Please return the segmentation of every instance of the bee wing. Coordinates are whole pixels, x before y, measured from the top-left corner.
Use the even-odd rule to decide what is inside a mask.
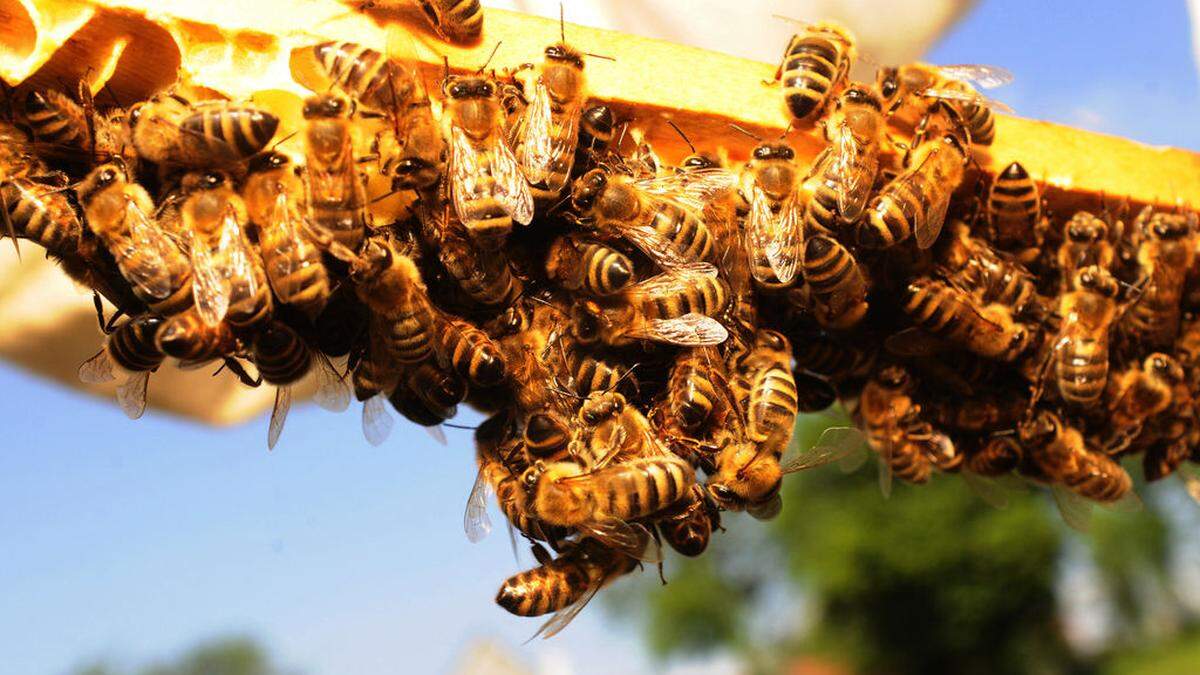
[[[123,412],[131,419],[139,419],[144,413],[146,408],[148,380],[150,375],[149,370],[130,374],[124,382],[117,387],[117,400]]]
[[[345,377],[338,372],[327,356],[319,352],[315,352],[318,385],[314,397],[315,402],[324,409],[334,412],[343,412],[349,407],[351,395],[351,388]]]
[[[287,280],[300,266],[299,252],[301,244],[298,240],[300,230],[296,222],[296,214],[290,205],[288,195],[282,191],[277,198],[270,217],[269,227],[276,230],[281,243],[277,245],[269,263],[269,278],[273,281],[277,280],[282,281]]]
[[[555,155],[554,128],[550,97],[547,87],[539,80],[535,86],[529,103],[522,114],[518,139],[517,160],[527,180],[531,183],[539,183],[545,180],[549,175]]]
[[[931,203],[925,218],[920,220],[914,230],[915,241],[919,249],[928,249],[936,240],[942,228],[950,202],[950,191],[942,190],[943,194],[935,201]]]
[[[821,466],[835,462],[841,462],[853,456],[864,456],[869,450],[865,434],[855,427],[840,426],[827,428],[821,435],[815,445],[805,452],[796,451],[794,455],[784,457],[781,464],[784,473],[791,473]],[[798,447],[794,442],[789,448],[789,452]]]
[[[203,242],[194,239],[191,246],[191,257],[193,272],[192,288],[195,306],[204,323],[210,326],[216,326],[225,318],[232,296],[232,287],[225,262]]]
[[[735,172],[719,167],[689,171],[677,171],[660,175],[655,175],[634,181],[634,187],[656,198],[672,202],[681,207],[700,212],[716,193],[736,187],[738,177]]]
[[[767,195],[755,185],[746,224],[746,235],[749,249],[765,256],[777,281],[785,285],[792,281],[798,268],[801,233],[801,221],[798,203],[790,198],[778,215],[772,213]],[[760,278],[756,273],[756,278],[761,282],[769,282],[774,280]]]
[[[467,501],[464,516],[464,528],[469,542],[476,543],[486,538],[492,529],[492,524],[487,511],[489,497],[493,490],[491,483],[487,479],[481,466]]]
[[[834,154],[832,167],[837,186],[837,193],[839,213],[843,221],[848,223],[856,221],[860,218],[868,202],[878,166],[878,155],[865,144],[859,142],[848,126],[843,123],[838,127],[835,137],[835,146],[837,150]]]
[[[78,375],[81,382],[91,384],[99,384],[115,380],[114,364],[106,348],[102,348],[98,353],[81,364],[78,370]]]
[[[590,580],[588,588],[584,592],[575,602],[554,613],[538,630],[529,640],[530,641],[540,636],[544,639],[549,639],[564,629],[588,604],[595,596],[605,583],[604,575]]]
[[[465,133],[459,127],[451,125],[450,144],[450,191],[458,220],[465,222],[469,220],[468,202],[482,190],[477,181],[484,173],[484,163],[483,158]]]
[[[130,199],[126,208],[126,222],[129,228],[130,238],[121,244],[125,249],[120,257],[127,261],[136,261],[136,264],[127,264],[123,269],[130,282],[152,297],[158,299],[167,298],[172,293],[171,275],[167,273],[169,257],[179,250],[174,244],[150,219],[134,201]]]
[[[985,476],[966,470],[959,472],[969,488],[986,503],[995,508],[1002,509],[1007,507],[1010,502],[1009,490],[1000,481],[993,477]]]
[[[673,242],[659,234],[652,226],[645,224],[641,224],[630,227],[621,227],[618,233],[644,253],[652,260],[664,268],[673,268],[682,266],[691,262],[679,253]]]
[[[672,267],[660,274],[635,284],[624,291],[627,298],[640,298],[673,294],[686,290],[692,286],[697,276],[716,277],[718,272],[715,266],[704,262],[688,262]]]
[[[1067,488],[1059,484],[1053,484],[1050,489],[1056,506],[1065,523],[1074,530],[1086,534],[1090,529],[1092,513],[1092,504],[1085,498],[1071,491]]]
[[[625,334],[631,338],[660,342],[682,346],[704,346],[722,344],[728,337],[728,331],[717,319],[696,313],[689,313],[674,319],[653,319],[627,330]]]
[[[985,106],[994,110],[1007,113],[1015,112],[1011,107],[1001,102],[982,95],[977,92],[943,88],[929,88],[922,90],[921,95],[927,97]]]
[[[491,168],[497,197],[513,221],[527,226],[534,216],[533,198],[526,180],[514,156],[500,134],[495,134],[491,159]]]
[[[569,180],[574,161],[575,151],[578,145],[579,125],[583,105],[573,104],[566,110],[557,124],[552,147],[551,167],[558,165],[562,167],[557,178],[552,180],[548,177],[545,181],[549,190],[556,191],[561,191]]]
[[[219,240],[219,253],[227,262],[231,293],[231,302],[238,302],[255,296],[258,291],[258,271],[256,267],[255,252],[251,250],[236,212],[230,204],[223,220],[221,236]]]
[[[636,523],[629,523],[613,517],[578,526],[581,536],[591,536],[619,552],[646,563],[656,564],[662,561],[662,548],[644,525]]]
[[[439,444],[443,446],[448,446],[448,440],[446,436],[445,431],[441,424],[438,425],[423,427],[429,435],[432,438]]]
[[[362,428],[365,439],[373,446],[377,447],[383,444],[390,435],[395,421],[389,412],[386,402],[386,397],[381,394],[377,394],[363,402],[362,417]]]
[[[938,69],[942,75],[960,81],[970,83],[986,89],[990,89],[1009,84],[1014,80],[1013,74],[1007,69],[997,66],[973,64],[954,64],[941,66]]]
[[[277,443],[287,418],[291,405],[291,388],[285,386],[276,388],[276,394],[268,429],[268,449],[272,450]]]

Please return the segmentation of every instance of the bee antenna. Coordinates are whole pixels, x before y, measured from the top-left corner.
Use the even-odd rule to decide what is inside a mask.
[[[502,41],[498,41],[492,51],[489,55],[488,59],[481,65],[476,74],[482,74],[494,57],[502,43]]]
[[[560,0],[559,4],[560,12],[560,38],[563,43],[565,43],[565,29],[564,8],[564,4]]]
[[[478,429],[478,426],[474,426],[458,425],[448,422],[443,422],[442,425],[443,426],[450,428],[462,430],[469,430],[473,431]]]
[[[448,61],[448,56],[444,54],[443,55],[444,75],[444,79],[449,79],[450,75],[450,69]]]
[[[693,155],[697,152],[695,147],[688,137],[679,126],[676,125],[673,121],[668,119],[667,124],[671,126],[675,131],[689,147]]]
[[[590,57],[595,58],[616,62],[615,58],[610,56],[588,52],[584,52],[585,55]]]
[[[0,188],[0,213],[3,217],[6,233],[12,241],[17,257],[18,261],[21,261],[21,255],[19,243],[15,229],[15,225],[11,218],[7,201],[4,191]],[[17,183],[12,183],[15,188]]]
[[[760,142],[763,142],[764,139],[760,136],[738,125],[733,123],[729,123],[729,126],[733,129],[747,136]]]
[[[778,14],[771,14],[772,18],[778,20],[796,25],[803,26],[811,26],[812,24],[808,22]]]

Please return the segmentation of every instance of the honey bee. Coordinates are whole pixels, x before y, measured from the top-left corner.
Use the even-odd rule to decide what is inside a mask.
[[[485,421],[475,432],[479,470],[464,512],[464,530],[470,542],[480,542],[491,532],[492,525],[486,509],[489,495],[494,494],[501,511],[509,522],[510,530],[514,527],[529,539],[559,543],[567,532],[563,529],[550,526],[529,515],[525,500],[526,493],[519,479],[526,466],[522,465],[518,439],[512,437],[508,413],[500,413]]]
[[[911,126],[917,123],[930,108],[930,99],[947,103],[959,114],[967,130],[972,144],[990,145],[994,138],[994,122],[993,109],[1010,112],[1007,106],[980,95],[971,84],[990,89],[1009,83],[1013,78],[1010,72],[1000,67],[981,65],[958,65],[936,66],[920,62],[898,67],[881,68],[877,73],[877,87],[893,122]]]
[[[863,377],[871,371],[877,359],[878,352],[835,337],[827,333],[814,331],[793,336],[793,356],[797,369],[836,381]]]
[[[393,111],[407,107],[416,89],[416,81],[410,72],[378,51],[350,42],[326,41],[305,49],[316,65],[315,74],[319,80],[313,83],[315,91],[337,91],[369,109],[381,111]]]
[[[1019,162],[1012,162],[994,179],[989,189],[986,205],[986,211],[993,241],[997,247],[1005,250],[1024,249],[1040,245],[1043,216],[1043,205],[1039,186]]]
[[[587,95],[583,53],[566,43],[564,34],[563,40],[547,47],[544,52],[545,58],[539,69],[529,102],[517,124],[514,134],[517,140],[516,157],[526,178],[531,183],[535,199],[546,201],[557,198],[570,178],[578,140],[580,118]]]
[[[511,380],[523,384],[513,390],[518,416],[518,428],[527,453],[531,456],[541,458],[557,456],[566,448],[574,435],[572,421],[574,409],[557,382],[555,368],[564,366],[553,361],[560,353],[556,347],[561,344],[562,324],[567,320],[555,306],[538,302],[526,302],[509,308],[506,312],[506,334],[498,339]]]
[[[443,121],[450,150],[449,171],[449,192],[456,214],[472,236],[481,241],[492,243],[502,241],[511,230],[513,221],[528,226],[534,215],[533,198],[520,166],[506,142],[503,131],[503,113],[496,94],[496,84],[491,80],[481,76],[465,77],[447,76],[442,85],[445,102]]]
[[[412,258],[399,252],[386,240],[372,238],[365,245],[361,256],[352,263],[350,274],[360,298],[373,312],[369,331],[380,351],[380,357],[401,364],[419,363],[429,357],[434,350],[435,315],[419,270]]]
[[[355,398],[363,403],[361,422],[364,437],[372,446],[380,446],[387,440],[394,426],[394,421],[387,408],[387,392],[395,389],[398,379],[398,371],[394,366],[386,362],[381,349],[377,347],[370,350],[358,360],[353,369],[352,381]]]
[[[838,96],[834,109],[824,125],[826,137],[832,145],[815,163],[812,177],[813,189],[805,213],[805,228],[814,231],[838,232],[840,223],[854,223],[861,218],[867,205],[880,165],[879,152],[887,139],[880,98],[868,85],[851,84]]]
[[[422,195],[435,191],[443,173],[445,161],[445,142],[431,108],[429,100],[425,99],[409,104],[405,112],[396,118],[394,126],[385,128],[377,134],[374,145],[375,152],[378,156],[380,174],[391,178],[393,190],[413,190]]]
[[[507,306],[524,292],[525,286],[523,281],[513,273],[507,256],[494,254],[490,251],[486,251],[467,236],[457,222],[451,226],[440,228],[438,256],[443,265],[466,295],[479,304],[490,306]]]
[[[1060,275],[1062,292],[1069,292],[1077,270],[1085,266],[1096,265],[1106,269],[1111,269],[1114,258],[1114,250],[1108,239],[1109,228],[1105,220],[1085,211],[1078,211],[1064,224],[1062,241],[1056,253]]]
[[[1019,439],[1027,452],[1027,456],[1045,475],[1081,496],[1102,502],[1115,502],[1129,494],[1132,488],[1132,480],[1120,465],[1112,459],[1087,447],[1083,435],[1078,429],[1067,425],[1053,412],[1041,409],[1035,417],[1018,426]]]
[[[1108,271],[1098,266],[1089,266],[1078,270],[1074,279],[1073,291],[1060,296],[1058,312],[1062,319],[1062,324],[1053,346],[1055,373],[1060,395],[1070,404],[1089,405],[1099,400],[1104,392],[1108,377],[1109,361],[1109,336],[1118,312],[1116,297],[1119,289],[1116,281]]]
[[[804,253],[804,273],[814,301],[813,308],[817,321],[824,327],[844,330],[857,325],[866,314],[869,307],[867,300],[868,282],[862,269],[849,251],[833,238],[820,235],[806,239]]]
[[[439,321],[436,331],[434,349],[442,366],[457,372],[473,384],[480,386],[488,386],[500,383],[506,376],[506,363],[499,348],[486,333],[464,320],[451,318],[444,318]]]
[[[484,16],[482,8],[478,0],[417,0],[418,5],[441,37],[454,42],[469,43],[478,40],[482,32]]]
[[[983,357],[1003,361],[1013,361],[1032,346],[1036,335],[1021,324],[1016,322],[1009,307],[994,303],[982,307],[964,291],[938,280],[923,278],[912,282],[907,286],[903,309],[919,327]]]
[[[582,174],[586,169],[590,169],[595,157],[601,156],[608,148],[614,136],[616,123],[612,110],[609,106],[601,104],[585,108],[580,116],[578,137],[575,156],[572,167],[572,175]]]
[[[158,226],[150,217],[155,207],[148,193],[137,183],[132,181],[121,163],[109,163],[98,166],[75,188],[88,226],[112,255],[122,276],[129,282],[135,295],[157,314],[168,317],[192,306],[192,266],[187,256]]]
[[[115,380],[114,369],[124,374],[125,378],[117,389],[117,399],[122,410],[131,419],[139,419],[145,411],[149,375],[160,365],[165,358],[157,343],[157,335],[163,324],[163,319],[149,314],[143,314],[129,319],[116,326],[106,339],[104,347],[93,357],[79,367],[79,377],[82,382],[95,384]]]
[[[923,483],[928,480],[932,467],[927,448],[945,437],[933,432],[931,425],[922,419],[920,407],[912,398],[916,390],[915,378],[902,366],[888,366],[876,374],[863,388],[856,413],[864,425],[869,443],[882,459],[888,470],[885,475],[894,476],[911,483]],[[890,490],[885,479],[884,486],[885,494]]]
[[[1124,331],[1131,341],[1159,349],[1170,348],[1179,332],[1181,316],[1181,300],[1186,277],[1195,259],[1195,216],[1179,216],[1155,212],[1146,225],[1143,240],[1138,248],[1137,261],[1142,277],[1146,279],[1144,289],[1122,318]]]
[[[661,516],[657,523],[663,538],[674,550],[684,556],[695,557],[703,553],[707,548],[713,529],[720,527],[720,515],[707,491],[699,485],[693,485],[687,497],[667,513]]]
[[[467,397],[467,380],[457,372],[440,367],[429,361],[416,366],[407,379],[399,388],[406,386],[423,406],[424,410],[434,415],[440,420],[448,420],[456,416],[458,404]],[[435,426],[419,421],[424,426]],[[444,436],[441,441],[445,444]]]
[[[695,347],[684,351],[674,360],[667,384],[665,407],[666,427],[677,435],[693,438],[702,438],[706,436],[706,432],[715,426],[720,426],[727,416],[733,414],[734,396],[730,389],[729,376],[724,361],[713,347]]]
[[[551,637],[561,631],[579,613],[601,588],[617,578],[632,571],[637,565],[637,560],[592,538],[585,538],[564,551],[558,558],[550,559],[548,555],[539,555],[540,566],[518,574],[505,581],[497,595],[496,602],[511,613],[522,616],[537,616],[552,612],[556,613],[543,624],[535,636]]]
[[[164,94],[130,108],[129,117],[132,130],[132,142],[141,158],[160,164],[190,168],[201,168],[228,165],[245,160],[263,150],[274,136],[280,121],[275,115],[248,104],[237,104],[225,101],[206,101],[193,103],[175,94]]]
[[[571,349],[568,353],[568,361],[571,381],[576,395],[585,398],[594,392],[613,391],[625,383],[629,383],[631,387],[636,388],[637,384],[631,368],[627,368],[621,363],[599,356],[592,355],[580,349]]]
[[[276,386],[276,394],[268,430],[268,448],[273,449],[277,443],[291,405],[291,386],[298,382],[315,369],[318,374],[319,382],[314,399],[323,408],[339,412],[349,406],[350,392],[347,384],[324,355],[313,351],[296,331],[280,320],[266,322],[254,335],[251,354],[254,363],[263,381]]]
[[[573,237],[560,237],[553,242],[547,256],[546,269],[548,277],[570,291],[582,291],[590,295],[604,297],[615,295],[625,290],[635,281],[633,264],[629,257],[603,244],[579,240]]]
[[[972,432],[986,432],[998,429],[1012,429],[1019,422],[1026,411],[1026,402],[1012,396],[980,393],[971,398],[937,398],[923,402],[922,408],[931,423],[941,428]]]
[[[303,114],[306,121],[304,133],[305,144],[307,200],[311,217],[310,232],[317,234],[317,243],[341,259],[350,261],[363,241],[366,224],[366,191],[357,169],[353,151],[353,126],[350,122],[351,104],[346,98],[335,94],[324,94],[307,98],[304,103]]]
[[[797,403],[798,411],[802,413],[822,412],[832,406],[838,401],[838,393],[834,386],[829,380],[801,371],[793,370],[793,376],[797,389]]]
[[[874,249],[888,248],[913,237],[919,249],[928,249],[938,237],[945,219],[951,196],[963,179],[965,165],[969,157],[968,147],[957,133],[948,132],[937,138],[918,140],[908,159],[908,168],[881,189],[871,202],[868,217],[858,227],[858,243],[865,248]]]
[[[712,191],[731,184],[732,174],[724,170],[657,175],[639,179],[598,168],[587,172],[574,183],[571,196],[572,204],[587,223],[603,236],[624,238],[661,266],[673,267],[715,260],[714,238],[704,223],[700,214],[704,202]]]
[[[47,187],[24,178],[0,181],[0,203],[12,236],[27,239],[43,247],[49,255],[57,257],[69,257],[79,249],[83,232],[83,227],[65,192]]]
[[[251,162],[250,169],[241,192],[250,222],[257,226],[257,239],[262,256],[266,275],[278,301],[299,308],[310,320],[314,320],[324,309],[330,297],[330,279],[319,250],[308,238],[299,200],[303,195],[303,186],[288,156],[277,152],[262,155]]]
[[[1124,451],[1141,432],[1147,420],[1166,411],[1173,403],[1175,389],[1185,380],[1182,366],[1171,356],[1161,353],[1152,353],[1140,364],[1133,364],[1127,369],[1111,378],[1108,395],[1109,425],[1112,432],[1103,449],[1106,454],[1113,455]]]
[[[751,441],[762,444],[778,432],[783,432],[782,441],[784,445],[790,440],[797,413],[797,391],[791,367],[791,347],[786,337],[776,331],[763,329],[757,332],[753,348],[737,365],[733,382],[737,396],[745,401],[743,408],[746,412],[746,434]]]
[[[1045,308],[1032,276],[1020,264],[997,253],[985,242],[972,236],[968,225],[960,220],[953,220],[946,229],[948,236],[942,237],[939,246],[938,259],[943,275],[971,292],[984,304],[999,303],[1013,309],[1018,317],[1040,320],[1044,318]]]
[[[228,322],[222,322],[214,326],[206,323],[193,306],[167,318],[157,333],[157,346],[167,356],[181,360],[183,366],[198,365],[236,353],[241,349],[241,344]]]
[[[248,220],[246,206],[234,188],[228,175],[214,172],[188,174],[183,180],[184,200],[181,209],[182,223],[190,239],[189,244],[193,274],[192,287],[195,307],[204,321],[211,326],[227,319],[235,327],[256,326],[270,317],[273,304],[269,285],[257,253],[250,245],[244,233],[245,224]]]
[[[774,78],[782,81],[786,109],[798,122],[805,123],[819,118],[837,91],[844,85],[856,54],[855,40],[848,30],[834,22],[818,22],[806,26],[803,31],[792,36]]]
[[[799,173],[794,150],[784,143],[763,143],[756,147],[743,175],[743,196],[750,205],[745,222],[745,246],[750,259],[752,277],[760,283],[772,287],[788,286],[795,277],[803,254],[803,224],[804,204],[799,191]]]
[[[612,346],[621,346],[644,340],[684,346],[699,346],[719,344],[728,337],[728,331],[714,316],[719,315],[728,302],[728,287],[717,275],[715,267],[703,263],[674,268],[631,286],[615,297],[615,302],[602,306],[591,300],[572,307],[574,336],[586,345],[599,341]]]
[[[965,466],[969,472],[990,477],[1005,475],[1016,469],[1022,460],[1024,454],[1020,442],[1012,435],[1005,436],[994,436],[988,439],[974,450],[968,453],[965,460]]]

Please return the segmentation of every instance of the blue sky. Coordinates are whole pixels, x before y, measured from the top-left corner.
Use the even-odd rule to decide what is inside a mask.
[[[476,638],[496,638],[529,665],[570,664],[573,673],[652,669],[632,627],[614,626],[601,611],[589,611],[555,641],[520,647],[538,623],[511,617],[491,603],[500,580],[517,569],[502,529],[481,545],[469,545],[461,531],[462,506],[473,477],[469,434],[449,429],[451,448],[438,447],[425,433],[402,423],[385,448],[371,448],[360,437],[357,411],[340,415],[298,405],[275,452],[265,451],[265,418],[239,428],[214,430],[153,413],[131,423],[111,401],[96,401],[0,365],[0,390],[7,393],[0,420],[5,438],[0,456],[0,632],[5,645],[0,674],[55,674],[96,656],[137,663],[171,654],[205,637],[242,632],[260,638],[282,662],[312,673],[342,673],[441,672],[453,666],[461,650]],[[1071,2],[985,1],[929,54],[931,62],[1004,64],[1018,74],[1016,83],[995,95],[1026,116],[1076,124],[1141,140],[1200,149],[1200,101],[1183,3]]]

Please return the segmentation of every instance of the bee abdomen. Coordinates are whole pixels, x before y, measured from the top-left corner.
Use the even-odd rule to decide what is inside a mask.
[[[773,432],[793,424],[798,410],[798,397],[794,377],[789,369],[773,366],[758,376],[751,386],[749,401],[748,432],[755,441],[761,442],[770,437]]]
[[[713,239],[706,225],[697,217],[684,209],[672,204],[661,203],[654,213],[651,225],[659,236],[672,242],[677,253],[689,261],[712,261],[714,246]]]
[[[783,67],[782,83],[785,89],[785,100],[790,111],[798,120],[807,120],[823,110],[840,69],[841,51],[828,40],[817,37],[800,37],[794,39],[788,50]]]
[[[1057,363],[1056,371],[1060,392],[1065,401],[1082,405],[1095,402],[1102,396],[1107,380],[1109,363],[1107,345],[1097,340],[1081,339],[1064,348]]]
[[[497,595],[495,602],[511,613],[521,616],[539,616],[565,608],[578,600],[589,587],[590,579],[585,569],[572,561],[564,561],[560,558],[545,565],[515,575],[504,582]]]
[[[285,386],[299,381],[311,369],[312,353],[299,334],[282,322],[274,321],[257,332],[253,347],[253,361],[264,381],[277,386]]]
[[[471,382],[481,386],[490,386],[500,382],[506,377],[506,364],[503,356],[498,347],[487,334],[464,321],[452,320],[444,322],[439,332],[437,345],[440,358],[447,367],[452,367]]]
[[[50,90],[43,92],[31,91],[25,101],[25,118],[35,137],[47,143],[73,148],[86,148],[90,141],[90,137],[82,108],[60,92]]]
[[[14,181],[0,182],[0,198],[7,209],[9,221],[18,237],[23,237],[38,244],[54,255],[64,255],[74,253],[77,249],[82,227],[80,221],[62,193],[39,196],[35,195],[26,186]],[[0,237],[8,233],[0,228]]]
[[[162,363],[165,357],[157,343],[157,334],[163,323],[161,318],[150,315],[142,315],[120,324],[108,338],[106,347],[113,361],[123,369],[132,372],[143,372],[152,370]]]
[[[615,294],[628,286],[633,280],[633,264],[627,256],[602,244],[587,243],[580,246],[580,261],[585,273],[585,288],[594,294],[604,296]]]
[[[278,128],[279,120],[275,115],[250,106],[220,105],[207,109],[203,108],[183,118],[179,123],[185,145],[196,147],[207,156],[236,160],[245,159],[258,153],[269,143]]]

